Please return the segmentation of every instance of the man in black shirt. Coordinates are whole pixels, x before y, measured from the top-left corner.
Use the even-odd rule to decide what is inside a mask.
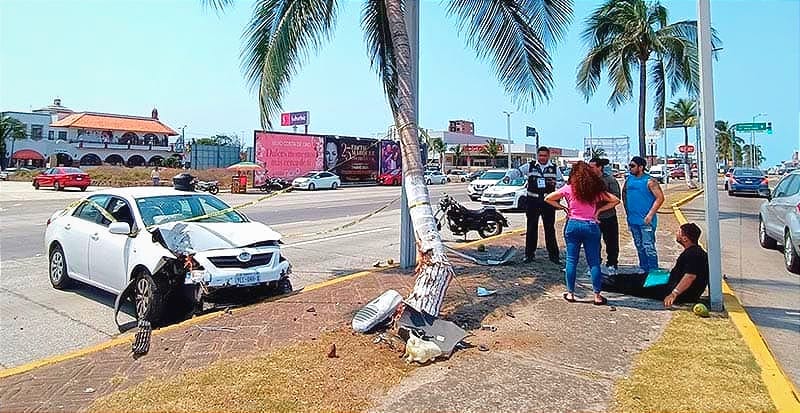
[[[602,291],[616,292],[646,298],[663,300],[665,307],[671,307],[674,303],[689,302],[696,302],[707,287],[709,279],[708,257],[706,252],[697,244],[702,230],[694,223],[688,223],[681,226],[676,235],[676,241],[685,249],[679,256],[666,284],[643,287],[647,278],[647,274],[624,274],[605,276]]]

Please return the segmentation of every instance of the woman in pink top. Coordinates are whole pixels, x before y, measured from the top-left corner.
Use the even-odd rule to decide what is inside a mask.
[[[602,277],[600,270],[600,247],[601,233],[598,222],[599,213],[615,208],[620,202],[619,198],[606,191],[606,186],[601,177],[592,171],[588,164],[579,161],[573,167],[570,174],[569,183],[546,197],[545,201],[557,209],[566,210],[568,219],[565,230],[566,252],[566,278],[567,292],[563,295],[564,299],[570,302],[576,302],[574,294],[578,260],[581,245],[583,245],[587,261],[591,274],[595,305],[607,305],[607,299],[601,295]],[[559,203],[562,198],[566,199],[567,207]]]

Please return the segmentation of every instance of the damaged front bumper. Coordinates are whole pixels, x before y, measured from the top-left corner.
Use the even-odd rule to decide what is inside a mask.
[[[292,271],[292,266],[286,259],[281,256],[279,249],[258,250],[248,249],[237,249],[233,250],[220,250],[198,253],[193,256],[200,267],[188,269],[185,275],[184,285],[200,284],[210,290],[235,287],[245,287],[268,283],[280,280],[289,276]]]

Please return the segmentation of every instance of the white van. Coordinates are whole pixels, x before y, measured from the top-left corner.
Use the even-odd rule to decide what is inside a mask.
[[[669,179],[669,175],[667,165],[659,164],[660,165],[655,165],[650,168],[648,173],[660,183],[662,184],[667,183]]]

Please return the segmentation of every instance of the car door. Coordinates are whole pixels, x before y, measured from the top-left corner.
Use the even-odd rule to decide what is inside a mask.
[[[797,194],[800,189],[800,178],[795,175],[790,175],[783,179],[778,185],[773,193],[773,198],[768,204],[767,208],[768,214],[765,224],[768,234],[773,237],[782,238],[784,229],[786,224],[785,220],[787,212],[795,206],[790,202],[793,195]]]
[[[54,168],[49,168],[44,171],[39,175],[35,178],[39,185],[40,186],[52,186],[52,175],[54,172]]]
[[[99,223],[89,235],[89,246],[88,259],[89,273],[91,280],[117,293],[121,292],[127,281],[127,271],[129,259],[129,252],[134,238],[130,236],[110,233],[108,227],[111,222],[107,217],[101,215]],[[133,216],[130,204],[125,200],[119,197],[110,197],[105,207],[106,211],[118,222],[127,222],[131,228],[135,229]]]
[[[90,235],[101,227],[100,222],[101,215],[94,204],[90,202],[86,202],[77,207],[71,216],[56,220],[53,224],[62,225],[59,239],[66,258],[68,272],[86,280],[91,280],[88,263],[89,261]],[[108,195],[98,195],[87,198],[91,201],[100,205],[105,205],[109,197]]]

